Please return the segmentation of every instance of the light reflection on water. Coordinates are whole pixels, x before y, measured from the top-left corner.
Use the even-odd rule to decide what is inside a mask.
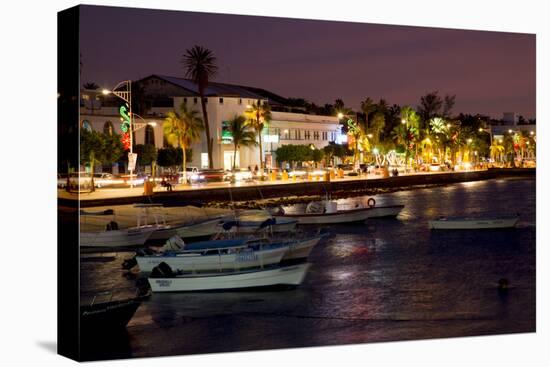
[[[385,194],[375,196],[378,205],[404,204],[405,208],[396,220],[371,220],[364,224],[330,226],[332,236],[322,241],[313,251],[309,259],[312,265],[303,284],[298,289],[281,291],[169,294],[155,294],[142,305],[129,325],[130,345],[129,355],[137,356],[215,352],[264,348],[278,348],[471,335],[535,331],[535,180],[521,180],[494,180]],[[517,229],[478,231],[429,231],[427,221],[442,215],[467,215],[475,212],[493,214],[521,212],[520,224]],[[136,281],[120,270],[120,264],[128,254],[118,253],[114,261],[105,263],[82,263],[82,284],[87,289],[132,285]],[[495,286],[500,278],[509,278],[512,288],[506,297],[499,296]],[[366,202],[367,197],[344,199],[344,203]]]

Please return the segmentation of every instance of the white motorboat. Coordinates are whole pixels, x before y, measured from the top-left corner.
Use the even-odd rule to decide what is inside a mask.
[[[249,217],[242,217],[235,220],[229,219],[224,222],[223,228],[226,230],[232,230],[241,234],[247,234],[256,233],[264,229],[273,233],[284,233],[293,231],[298,223],[298,220],[293,218],[287,218],[279,217],[275,218],[257,217],[247,216]]]
[[[274,243],[261,239],[241,239],[213,240],[186,244],[176,236],[168,240],[162,252],[142,251],[134,258],[142,272],[151,272],[153,268],[163,262],[167,264],[174,270],[197,272],[209,270],[213,271],[236,270],[278,264],[290,248],[284,243]]]
[[[296,219],[301,224],[330,224],[347,223],[362,222],[370,218],[396,217],[404,207],[404,205],[378,206],[373,205],[366,207],[358,206],[351,209],[338,209],[336,201],[325,201],[309,203],[304,213],[283,213],[275,214],[276,219],[283,218]]]
[[[309,267],[308,263],[288,266],[279,266],[241,271],[186,274],[176,274],[172,273],[171,269],[167,271],[158,271],[158,275],[154,274],[157,269],[168,268],[162,264],[154,270],[152,276],[148,278],[149,283],[153,292],[181,292],[190,291],[223,290],[278,286],[282,285],[297,286],[302,283]]]
[[[481,217],[476,218],[468,217],[442,217],[437,220],[429,221],[430,229],[487,229],[510,228],[515,227],[519,219],[519,215],[515,215],[513,216]]]
[[[113,248],[133,246],[143,246],[155,230],[154,228],[131,228],[127,229],[112,229],[101,232],[80,232],[80,247],[100,247]]]
[[[322,235],[316,235],[316,236],[300,239],[289,243],[289,249],[283,257],[282,261],[292,260],[303,259],[307,258],[310,254],[312,250],[320,241],[324,236]]]
[[[155,230],[148,240],[166,240],[176,235],[184,239],[194,239],[209,237],[216,233],[220,230],[221,217],[195,220],[191,222],[176,224],[167,224],[164,213],[160,211],[163,207],[162,204],[137,204],[133,206],[141,210],[137,217],[137,224],[136,228],[154,228]],[[152,215],[154,223],[150,224],[147,222]]]

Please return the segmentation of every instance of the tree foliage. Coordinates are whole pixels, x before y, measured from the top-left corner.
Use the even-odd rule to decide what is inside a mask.
[[[149,165],[156,161],[157,157],[157,150],[155,146],[151,144],[138,144],[134,146],[134,153],[138,153],[138,158],[137,163],[142,166],[145,165]]]

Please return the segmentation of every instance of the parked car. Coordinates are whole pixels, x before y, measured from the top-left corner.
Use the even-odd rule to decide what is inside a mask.
[[[220,182],[224,181],[225,173],[223,169],[203,169],[199,171],[199,175],[202,176],[205,182]]]
[[[203,182],[205,176],[201,177],[200,178],[199,169],[196,167],[186,167],[186,177],[187,183],[196,183]],[[184,172],[180,170],[178,178],[178,183],[183,183],[184,181]]]
[[[67,174],[57,174],[57,187],[62,189],[66,188],[67,184]]]
[[[117,177],[110,173],[94,173],[93,175],[94,181],[94,185],[96,188],[111,187],[123,185],[125,184],[125,180],[121,178]],[[137,177],[138,176],[133,177],[136,179]]]
[[[247,169],[236,169],[233,171],[225,172],[223,178],[224,181],[232,181],[233,179],[238,182],[241,181],[252,181],[254,177],[253,176],[253,172]]]

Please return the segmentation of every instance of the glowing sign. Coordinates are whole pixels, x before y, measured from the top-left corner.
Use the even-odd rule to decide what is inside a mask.
[[[119,109],[119,113],[121,117],[121,131],[123,132],[121,137],[121,141],[123,145],[125,150],[129,150],[131,145],[131,141],[129,131],[130,131],[131,121],[130,115],[131,114],[127,113],[129,106],[128,104],[124,104],[126,105],[122,105]]]

